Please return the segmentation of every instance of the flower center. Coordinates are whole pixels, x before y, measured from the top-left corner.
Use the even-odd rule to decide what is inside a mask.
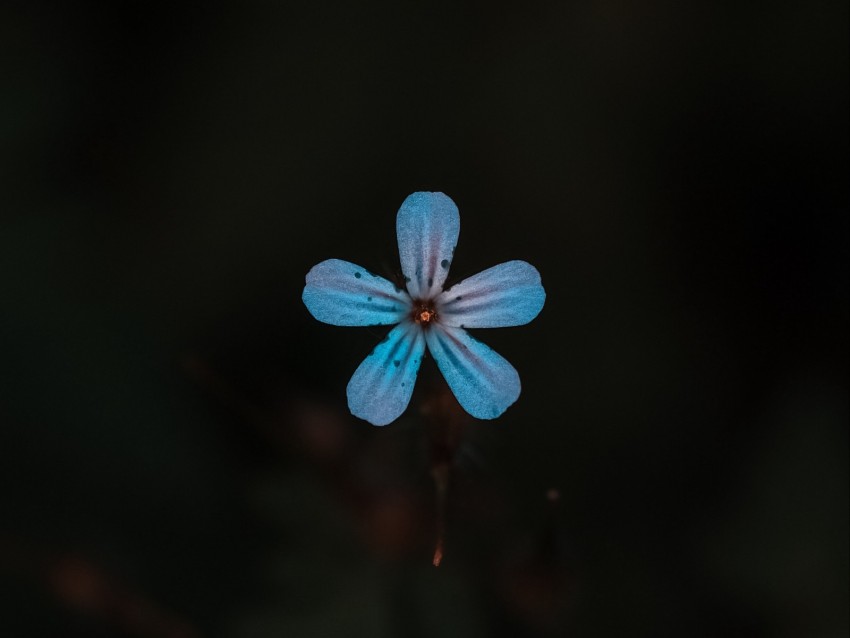
[[[434,307],[430,302],[419,301],[415,303],[412,315],[413,320],[417,323],[424,326],[429,324],[436,320],[436,311]]]

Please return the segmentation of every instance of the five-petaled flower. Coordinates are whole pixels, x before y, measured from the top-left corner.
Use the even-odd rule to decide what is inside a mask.
[[[309,312],[319,321],[338,326],[396,325],[356,370],[346,388],[351,413],[375,425],[386,425],[400,416],[409,403],[426,345],[462,408],[478,419],[495,419],[517,400],[521,388],[519,376],[510,363],[486,345],[472,338],[464,328],[494,328],[527,324],[536,317],[544,305],[545,294],[538,271],[525,261],[512,261],[497,265],[443,290],[459,234],[459,215],[455,203],[443,193],[415,192],[404,201],[397,215],[397,234],[402,273],[407,291],[353,263],[334,259],[321,262],[308,272],[302,298]]]

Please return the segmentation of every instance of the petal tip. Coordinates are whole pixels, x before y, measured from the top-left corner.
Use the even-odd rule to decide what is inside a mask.
[[[457,210],[457,207],[454,201],[447,195],[440,191],[415,191],[406,197],[402,206],[406,204],[420,203],[441,204],[448,205]]]
[[[362,420],[375,427],[383,427],[395,421],[398,417],[391,419],[383,419],[371,417],[367,414],[359,413],[349,400],[349,410],[353,416]]]

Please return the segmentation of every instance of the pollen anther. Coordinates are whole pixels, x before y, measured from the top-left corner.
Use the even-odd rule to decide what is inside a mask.
[[[428,305],[420,304],[415,310],[413,314],[413,318],[417,324],[428,324],[435,320],[436,316],[436,311],[432,306]]]

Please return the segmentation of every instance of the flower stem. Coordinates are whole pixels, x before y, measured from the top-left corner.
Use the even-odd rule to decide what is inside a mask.
[[[447,464],[442,464],[432,467],[432,476],[435,482],[436,498],[436,539],[432,562],[435,567],[439,567],[442,560],[444,551],[445,533],[446,504],[448,487],[450,472],[450,466]]]
[[[447,386],[443,383],[432,387],[428,398],[422,407],[422,413],[428,425],[431,475],[435,485],[435,540],[432,563],[436,567],[440,566],[445,552],[445,544],[448,492],[451,475],[457,451],[461,441],[463,429],[468,417],[459,405]]]

